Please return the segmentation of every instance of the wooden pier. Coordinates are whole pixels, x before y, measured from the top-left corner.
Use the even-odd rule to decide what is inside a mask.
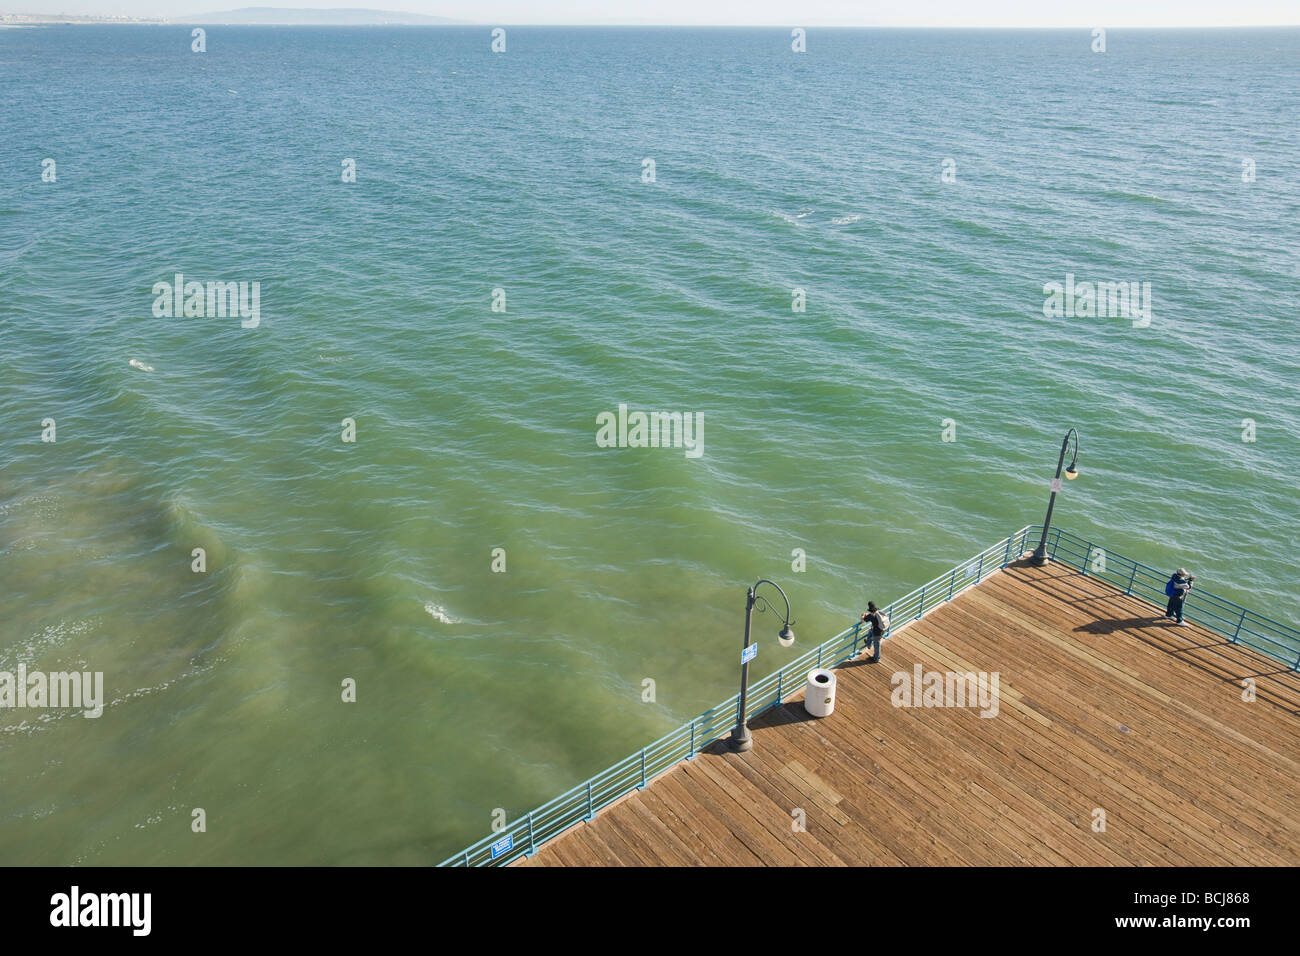
[[[802,692],[752,721],[754,751],[735,755],[722,742],[679,764],[548,843],[518,865],[1300,865],[1300,673],[1198,626],[1177,627],[1159,609],[1061,563],[1039,568],[1019,561],[890,635],[877,665],[858,658],[839,667],[835,713],[814,719],[803,709]],[[997,716],[981,717],[979,707],[902,707],[891,704],[892,674],[912,675],[918,663],[924,672],[998,672]]]

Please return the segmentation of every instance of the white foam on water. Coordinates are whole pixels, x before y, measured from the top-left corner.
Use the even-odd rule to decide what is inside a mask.
[[[148,372],[155,371],[153,367],[144,363],[137,359],[133,358],[128,361],[129,366],[144,371]]]
[[[59,499],[57,495],[49,494],[34,494],[4,505],[0,505],[0,517],[16,512],[29,515],[35,514],[42,517],[49,517],[57,513],[59,505]],[[44,508],[35,508],[35,506],[49,506]]]
[[[33,662],[53,651],[59,650],[72,643],[72,639],[93,632],[96,622],[93,618],[79,621],[67,621],[45,626],[40,633],[6,648],[4,654],[0,656],[0,670],[12,671],[19,662],[26,662],[31,669],[39,669]]]
[[[835,225],[846,225],[857,221],[861,219],[861,215],[854,214],[840,217],[833,217],[830,222]]]
[[[150,826],[162,823],[170,817],[175,814],[184,812],[180,806],[172,805],[151,814],[146,818],[144,823],[134,823],[134,829],[145,829]]]
[[[457,620],[451,617],[443,606],[435,604],[431,602],[426,602],[423,609],[432,617],[441,623],[450,624],[459,623]]]
[[[166,690],[180,682],[203,674],[213,669],[220,661],[214,660],[197,666],[191,667],[175,677],[155,685],[136,688],[118,696],[104,704],[105,711],[110,707],[124,703],[132,699],[144,697],[154,693]]]
[[[797,222],[813,214],[814,210],[810,208],[806,208],[802,211],[793,215],[777,210],[772,210],[771,215],[793,224],[797,224]]]

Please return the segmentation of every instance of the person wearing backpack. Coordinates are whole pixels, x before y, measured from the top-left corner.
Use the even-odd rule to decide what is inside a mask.
[[[871,625],[868,636],[868,646],[873,646],[873,655],[869,659],[870,663],[880,661],[881,645],[881,640],[888,629],[890,624],[889,617],[878,609],[873,601],[868,601],[868,611],[862,614],[861,621]]]
[[[1166,611],[1166,618],[1175,620],[1178,625],[1187,626],[1183,614],[1183,608],[1185,600],[1194,580],[1194,575],[1189,575],[1185,569],[1181,568],[1171,576],[1165,587],[1165,592],[1169,599]]]

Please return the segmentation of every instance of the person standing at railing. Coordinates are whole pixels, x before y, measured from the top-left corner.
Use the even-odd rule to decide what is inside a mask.
[[[1166,611],[1166,618],[1175,620],[1178,625],[1186,626],[1183,611],[1185,600],[1194,580],[1195,575],[1189,575],[1185,569],[1180,568],[1171,577],[1166,586],[1165,591],[1169,599]]]
[[[869,661],[874,662],[880,661],[881,640],[889,625],[889,619],[877,607],[873,601],[868,601],[868,611],[862,614],[860,621],[871,624],[868,635],[868,646],[873,647],[873,654]]]

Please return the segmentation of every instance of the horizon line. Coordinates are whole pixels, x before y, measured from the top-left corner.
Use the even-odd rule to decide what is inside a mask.
[[[282,26],[341,27],[382,26],[416,28],[495,27],[649,28],[666,29],[793,29],[797,27],[812,27],[826,29],[921,30],[1092,30],[1102,26],[1096,23],[1064,25],[1021,24],[882,24],[805,21],[798,23],[700,23],[613,21],[602,22],[532,21],[493,20],[489,21],[450,20],[442,23],[365,23],[345,24],[323,23],[222,23],[223,26]],[[50,14],[0,11],[0,17],[11,16],[53,20],[63,17],[76,17],[109,21],[128,19],[162,24],[175,23],[200,17],[257,8],[237,8],[231,11],[215,11],[171,17],[123,14],[58,13]],[[1300,21],[1292,23],[1265,23],[1223,24],[1219,23],[1163,24],[1148,23],[1136,24],[1112,23],[1104,25],[1105,30],[1177,30],[1290,29],[1300,28]],[[289,10],[341,10],[421,16],[426,15],[367,8],[270,8]]]

